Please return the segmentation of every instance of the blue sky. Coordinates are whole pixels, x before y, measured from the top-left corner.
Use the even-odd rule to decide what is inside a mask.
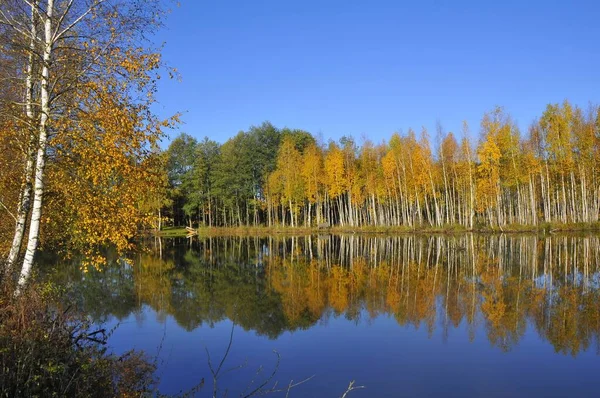
[[[560,102],[566,98],[585,107],[589,101],[597,103],[600,92],[600,1],[483,1],[367,1],[339,0],[219,1],[183,0],[168,18],[166,28],[155,37],[158,42],[165,42],[164,60],[181,72],[182,82],[161,80],[156,110],[162,116],[182,110],[184,124],[172,136],[182,131],[198,138],[206,136],[222,143],[241,130],[268,120],[277,126],[305,129],[326,140],[352,134],[359,142],[365,137],[377,143],[389,138],[394,131],[428,128],[432,137],[438,119],[446,131],[460,132],[462,120],[468,120],[474,139],[478,136],[480,118],[497,104],[506,108],[524,132],[549,102]]]

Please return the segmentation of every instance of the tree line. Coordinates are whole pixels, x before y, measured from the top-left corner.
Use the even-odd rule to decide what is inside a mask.
[[[267,122],[241,132],[221,145],[207,138],[199,142],[185,133],[177,137],[163,154],[169,184],[163,201],[165,214],[177,225],[238,227],[251,226],[313,227],[320,225],[338,225],[343,227],[390,226],[439,228],[457,226],[468,229],[554,224],[597,223],[600,209],[600,107],[591,105],[586,110],[565,101],[561,104],[550,104],[524,134],[503,108],[497,107],[482,116],[478,142],[471,142],[469,127],[465,122],[460,136],[444,131],[439,122],[433,135],[424,128],[418,133],[411,128],[405,133],[394,133],[388,141],[377,144],[367,139],[360,145],[351,137],[344,137],[337,142],[319,143],[309,132],[285,128],[279,129]]]

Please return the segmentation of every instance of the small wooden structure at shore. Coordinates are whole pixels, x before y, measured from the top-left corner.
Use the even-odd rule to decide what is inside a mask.
[[[187,232],[187,237],[192,237],[190,236],[198,235],[198,230],[194,228],[188,226],[185,228]]]

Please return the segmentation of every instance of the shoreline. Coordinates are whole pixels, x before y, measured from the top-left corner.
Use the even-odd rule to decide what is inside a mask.
[[[385,227],[361,226],[363,227],[335,226],[328,228],[306,227],[285,227],[277,226],[273,227],[263,226],[223,227],[201,227],[196,230],[198,236],[245,236],[268,235],[300,235],[323,234],[348,234],[371,235],[377,234],[406,235],[438,234],[447,235],[470,233],[485,234],[536,234],[551,235],[561,233],[600,233],[600,222],[593,223],[570,223],[566,224],[554,223],[546,223],[535,226],[521,225],[510,225],[503,227],[487,227],[470,229],[456,225],[441,227],[420,226],[416,227],[397,226]],[[189,235],[185,227],[168,227],[160,231],[153,231],[153,235],[163,237],[185,237]]]

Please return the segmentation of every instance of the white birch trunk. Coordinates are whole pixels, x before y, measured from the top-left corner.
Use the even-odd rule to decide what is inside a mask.
[[[33,76],[34,70],[33,66],[34,60],[35,43],[37,38],[36,20],[35,15],[38,1],[36,0],[31,3],[31,11],[30,40],[29,53],[26,70],[25,93],[25,108],[29,132],[28,137],[29,141],[27,146],[26,163],[24,173],[25,180],[20,194],[14,235],[12,244],[6,262],[6,273],[10,274],[18,258],[22,243],[25,230],[26,221],[29,213],[31,197],[33,168],[35,160],[35,135],[33,134],[34,116],[32,103],[33,101]]]
[[[47,4],[46,13],[43,17],[44,27],[44,38],[43,61],[41,73],[40,114],[39,135],[36,164],[35,166],[34,197],[27,247],[23,264],[18,283],[19,290],[24,286],[30,275],[38,245],[39,239],[40,223],[42,215],[42,210],[44,187],[44,176],[46,156],[47,138],[48,140],[47,127],[50,111],[49,80],[49,69],[52,56],[53,41],[52,22],[54,7],[54,0],[48,0]]]

